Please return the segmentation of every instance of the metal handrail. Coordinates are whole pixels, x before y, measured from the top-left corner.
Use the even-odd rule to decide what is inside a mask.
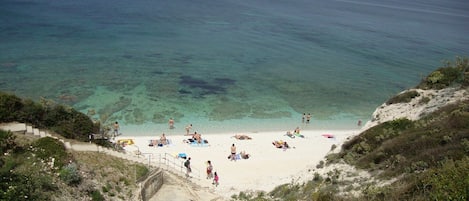
[[[153,153],[140,153],[143,155],[148,155],[148,163],[150,167],[152,163],[153,164],[167,171],[170,171],[178,175],[182,176],[186,176],[186,168],[184,165],[185,160],[182,160],[178,157],[168,153],[161,153],[157,154]],[[202,175],[200,170],[196,168],[191,167],[192,171],[190,175],[190,178],[194,178],[200,180]]]

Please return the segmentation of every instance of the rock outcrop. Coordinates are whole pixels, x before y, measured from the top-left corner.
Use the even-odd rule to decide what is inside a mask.
[[[452,104],[464,100],[469,99],[469,93],[467,89],[453,88],[447,88],[440,90],[432,90],[412,89],[406,90],[400,93],[401,94],[411,91],[416,91],[419,95],[413,98],[412,98],[410,102],[402,103],[398,103],[390,104],[384,103],[375,110],[372,115],[372,119],[366,123],[362,130],[366,130],[381,123],[401,118],[406,118],[410,120],[417,120],[449,104]]]

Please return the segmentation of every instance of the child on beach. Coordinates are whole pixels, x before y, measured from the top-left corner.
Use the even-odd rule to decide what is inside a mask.
[[[214,172],[214,178],[212,184],[216,186],[217,187],[219,183],[219,178],[217,172]]]
[[[207,163],[207,167],[206,171],[207,175],[207,179],[209,179],[213,178],[213,174],[212,173],[213,167],[210,160],[208,160]]]

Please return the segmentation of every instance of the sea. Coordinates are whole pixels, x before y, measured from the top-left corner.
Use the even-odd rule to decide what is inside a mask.
[[[57,0],[0,0],[0,90],[40,102],[50,101],[70,106],[106,127],[118,121],[122,135],[184,135],[186,125],[192,124],[192,132],[218,134],[274,131],[281,133],[298,127],[308,130],[358,129],[358,120],[364,123],[370,119],[373,111],[389,98],[402,91],[416,86],[424,76],[460,56],[469,56],[469,0],[385,0],[381,1],[365,0]],[[308,124],[302,121],[303,113],[312,115]],[[168,123],[169,118],[174,118],[175,128],[170,130]]]

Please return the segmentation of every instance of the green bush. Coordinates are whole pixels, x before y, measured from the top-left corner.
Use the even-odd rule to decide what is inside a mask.
[[[16,115],[21,109],[23,106],[21,99],[13,95],[0,92],[0,122],[7,122],[16,121],[18,117]]]
[[[16,121],[30,123],[39,126],[43,124],[41,122],[46,111],[44,109],[41,104],[35,102],[31,100],[28,99],[23,101],[23,106],[20,111],[16,112],[18,113],[18,120]]]
[[[76,164],[74,163],[70,163],[60,169],[62,170],[60,172],[60,177],[66,184],[71,185],[78,185],[81,181],[81,177]]]
[[[447,61],[444,66],[434,71],[421,81],[417,88],[426,89],[435,89],[439,90],[450,86],[456,85],[469,86],[469,73],[468,75],[469,67],[469,63],[467,58],[456,57],[456,61],[454,63]]]
[[[52,191],[56,190],[51,178],[46,175],[39,175],[35,173],[27,174],[18,174],[10,172],[5,174],[5,172],[0,172],[0,188],[2,192],[0,195],[0,200],[13,200],[17,201],[36,200],[51,200],[51,199],[48,193]]]
[[[66,164],[69,157],[62,142],[59,141],[55,139],[49,137],[45,137],[39,139],[33,143],[33,150],[34,152],[37,156],[45,161],[49,162],[53,157],[54,159],[54,167],[59,168],[63,167],[65,163]]]
[[[15,121],[29,123],[39,128],[48,128],[67,138],[76,139],[87,142],[89,134],[95,133],[99,133],[100,125],[98,124],[94,124],[90,118],[84,114],[70,107],[62,105],[58,105],[50,101],[43,100],[43,104],[36,103],[30,100],[23,100],[13,95],[0,92],[0,122],[10,122]]]
[[[413,122],[411,120],[404,118],[398,118],[400,119],[396,119],[385,124],[389,125],[389,127],[396,131],[400,131],[408,129],[412,127],[413,126]]]
[[[15,140],[15,136],[10,131],[6,131],[0,130],[0,153],[4,154],[5,153],[9,150],[13,149],[16,145]]]
[[[320,163],[316,165],[316,168],[320,169],[324,167],[324,163],[325,164],[323,160],[322,160],[319,162]]]
[[[460,200],[462,201],[469,200],[469,158],[467,157],[463,159],[456,161],[452,160],[448,160],[442,163],[441,168],[431,170],[426,173],[424,178],[422,182],[422,186],[429,187],[430,194],[431,200]]]
[[[413,98],[420,96],[420,95],[417,91],[413,90],[412,90],[400,94],[389,99],[389,100],[385,103],[389,105],[391,104],[402,103],[406,103],[410,102]]]
[[[136,176],[137,176],[136,180],[140,180],[140,179],[145,177],[149,173],[149,169],[146,166],[138,164],[136,165],[135,166],[136,172]]]
[[[101,194],[99,190],[95,190],[91,192],[90,195],[93,201],[103,201],[105,200],[103,195]]]
[[[0,193],[0,200],[50,200],[49,193],[55,191],[56,187],[50,174],[44,171],[45,164],[40,163],[28,149],[23,148],[15,142],[15,136],[10,132],[0,131],[0,148],[2,149],[2,153],[0,156]]]

